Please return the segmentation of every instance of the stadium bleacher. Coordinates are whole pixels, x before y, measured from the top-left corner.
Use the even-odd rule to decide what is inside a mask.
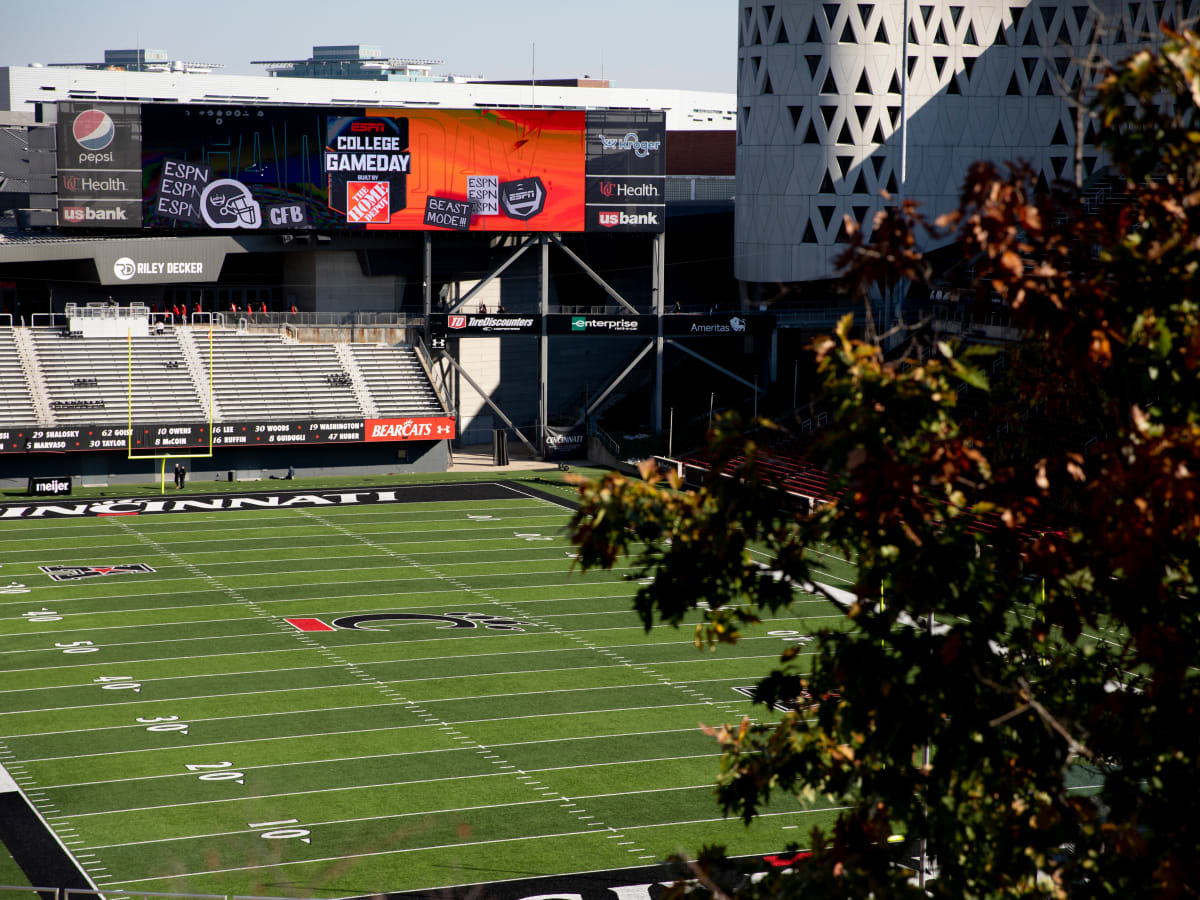
[[[192,422],[208,420],[209,331],[170,327],[145,336],[87,336],[49,327],[0,327],[0,426],[125,423],[129,417],[132,339],[132,401],[134,422]],[[367,418],[377,416],[434,416],[447,414],[412,347],[403,346],[288,343],[277,333],[247,333],[217,327],[212,336],[212,388],[216,421]]]
[[[343,373],[343,364],[334,347],[327,344],[286,344],[278,334],[248,334],[219,330],[213,333],[213,392],[224,417],[228,420],[363,417],[366,413],[351,384],[329,381],[327,376]],[[206,375],[208,365],[207,341],[197,335],[197,348]]]
[[[6,426],[36,424],[38,420],[27,376],[22,365],[11,328],[0,328],[0,423]]]
[[[127,419],[132,395],[133,418],[140,422],[199,421],[208,418],[186,365],[182,365],[183,350],[174,331],[139,337],[65,337],[58,328],[35,328],[30,330],[51,413],[57,424],[82,424]],[[130,368],[132,364],[132,393],[130,389]]]
[[[354,344],[348,347],[362,373],[365,382],[381,416],[425,416],[445,414],[429,379],[412,347]]]

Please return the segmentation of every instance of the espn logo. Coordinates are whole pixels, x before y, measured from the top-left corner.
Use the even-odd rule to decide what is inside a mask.
[[[353,133],[382,133],[385,129],[384,123],[380,122],[367,122],[357,121],[350,124],[350,131]]]
[[[456,330],[465,328],[467,323],[467,317],[464,315],[449,315],[447,321],[447,327],[450,329],[456,329]]]

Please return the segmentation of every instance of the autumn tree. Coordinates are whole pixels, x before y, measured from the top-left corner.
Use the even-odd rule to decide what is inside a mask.
[[[1138,52],[1099,84],[1092,105],[1123,198],[1093,204],[1068,184],[1038,194],[1030,169],[976,164],[965,181],[958,211],[931,225],[908,203],[881,211],[868,240],[847,221],[851,242],[841,261],[847,291],[861,294],[874,284],[928,283],[930,267],[917,246],[925,230],[954,239],[974,273],[968,287],[983,305],[1000,300],[1024,335],[998,374],[962,345],[932,344],[918,330],[904,354],[886,359],[877,342],[853,339],[848,321],[812,345],[820,378],[819,395],[835,422],[813,441],[807,456],[834,476],[825,503],[799,509],[761,463],[774,432],[719,428],[710,447],[713,472],[699,489],[614,475],[580,486],[582,505],[572,525],[582,567],[607,567],[628,556],[642,580],[635,607],[645,625],[699,621],[697,643],[704,649],[735,641],[767,616],[785,615],[802,590],[831,594],[822,560],[832,552],[858,564],[844,627],[823,629],[803,653],[787,651],[757,685],[758,722],[729,723],[717,732],[723,752],[717,794],[726,812],[750,820],[777,795],[828,796],[848,805],[830,832],[807,836],[813,857],[742,892],[797,897],[918,895],[888,835],[926,838],[940,870],[927,889],[939,897],[1078,896],[1195,896],[1200,890],[1200,632],[1197,474],[1200,470],[1200,38],[1172,33],[1160,52]],[[773,702],[825,698],[780,717],[769,712]]]

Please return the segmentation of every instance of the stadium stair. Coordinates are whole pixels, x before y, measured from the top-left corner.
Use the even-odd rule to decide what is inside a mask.
[[[333,344],[334,350],[342,364],[345,372],[349,375],[353,391],[368,418],[379,418],[379,411],[364,378],[363,372],[349,346],[343,343]]]
[[[29,391],[30,409],[26,410],[22,404],[5,403],[5,425],[20,425],[19,420],[13,419],[10,413],[18,413],[26,418],[32,414],[31,422],[46,426],[54,424],[54,417],[50,412],[50,403],[42,373],[42,368],[37,359],[37,350],[29,335],[29,330],[24,328],[6,329],[12,337],[12,348],[22,375],[18,381],[17,374],[10,366],[5,366],[1,376],[5,381],[5,394],[15,386],[22,385]],[[10,372],[13,381],[10,385]]]
[[[415,415],[420,416],[439,416],[448,414],[433,387],[429,374],[422,365],[413,348],[406,345],[385,346],[381,345],[355,344],[346,346],[349,353],[354,356],[379,413],[383,417]]]
[[[211,402],[212,416],[215,422],[221,420],[223,416],[220,406],[210,389],[206,366],[202,360],[196,341],[196,331],[190,326],[176,326],[175,331],[178,336],[184,359],[194,384],[202,409],[209,410]],[[208,329],[203,329],[204,356],[208,356]]]
[[[48,425],[53,421],[44,386],[40,379],[35,351],[24,328],[0,329],[0,421],[4,426],[30,424]]]

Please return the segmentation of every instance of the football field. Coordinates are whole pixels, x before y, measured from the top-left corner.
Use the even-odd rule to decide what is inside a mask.
[[[797,595],[792,616],[765,622],[735,646],[697,652],[691,627],[643,629],[631,610],[629,570],[580,573],[565,532],[572,490],[559,486],[478,482],[379,490],[348,503],[344,491],[311,489],[237,504],[196,499],[188,512],[159,510],[0,520],[0,764],[82,876],[112,898],[157,891],[276,897],[353,897],[654,865],[668,856],[718,842],[734,855],[778,852],[837,814],[829,802],[807,809],[786,797],[749,827],[722,816],[712,790],[719,771],[715,742],[697,727],[765,714],[740,692],[763,676],[786,647],[821,626],[839,627],[845,614],[821,598]]]

